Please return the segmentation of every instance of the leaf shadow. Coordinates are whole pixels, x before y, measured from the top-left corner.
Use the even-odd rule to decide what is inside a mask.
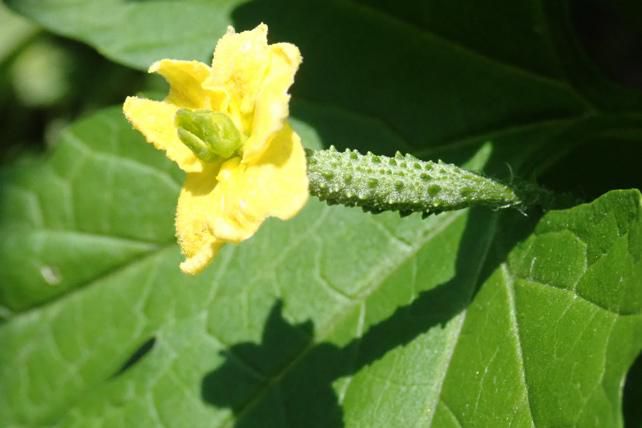
[[[291,105],[292,115],[311,125],[326,144],[342,149],[347,147],[384,154],[394,154],[394,150],[412,151],[416,133],[409,132],[422,120],[425,98],[411,91],[418,99],[410,103],[408,85],[394,85],[389,82],[421,82],[420,74],[428,65],[425,59],[412,54],[413,50],[405,46],[399,46],[387,36],[385,28],[379,28],[371,13],[362,13],[362,6],[355,2],[326,2],[318,0],[299,2],[292,0],[257,0],[237,6],[230,16],[238,31],[251,29],[262,22],[269,24],[269,42],[287,41],[298,46],[304,57],[291,90],[293,97]],[[400,63],[386,67],[373,53],[377,43],[380,52],[397,53]],[[417,105],[418,108],[407,107],[405,112],[398,111],[405,105]],[[364,85],[364,78],[372,83]]]
[[[336,394],[337,380],[355,375],[362,369],[378,361],[393,349],[407,345],[418,336],[437,326],[443,326],[464,310],[474,298],[478,288],[499,265],[514,246],[530,233],[535,222],[517,213],[501,214],[482,209],[475,209],[470,212],[459,246],[454,277],[449,280],[419,294],[410,304],[397,308],[391,316],[372,326],[361,336],[342,346],[327,342],[315,343],[310,340],[302,341],[302,337],[313,338],[315,331],[312,321],[296,324],[289,323],[282,314],[283,301],[276,300],[265,324],[260,344],[245,342],[234,345],[221,353],[226,359],[219,367],[205,375],[201,384],[202,400],[218,408],[231,408],[236,427],[275,426],[344,427],[343,398]],[[488,236],[487,228],[492,226],[498,218],[512,232],[508,234],[493,234],[486,243],[480,242],[480,236]],[[282,362],[269,371],[251,366],[247,361],[271,361],[278,359]],[[292,344],[299,344],[294,350]]]
[[[469,214],[458,248],[454,276],[446,282],[417,294],[410,304],[396,308],[390,316],[373,325],[362,335],[341,346],[326,341],[314,342],[313,338],[320,333],[312,322],[290,323],[283,314],[284,301],[276,299],[266,320],[259,343],[245,342],[232,345],[220,353],[225,360],[213,370],[205,374],[201,382],[201,400],[214,407],[230,409],[233,417],[229,426],[246,427],[295,426],[334,428],[345,426],[343,407],[347,395],[337,393],[339,383],[382,358],[392,350],[407,345],[420,335],[437,326],[443,326],[467,308],[480,286],[505,260],[511,249],[529,235],[537,219],[537,214],[526,217],[516,212],[498,214],[485,209],[472,209]],[[364,62],[373,66],[376,59],[364,57],[359,44],[369,36],[360,29],[357,15],[341,16],[342,21],[353,20],[344,32],[335,33],[329,41],[319,32],[323,25],[309,26],[303,17],[314,14],[316,23],[333,24],[336,16],[319,1],[301,3],[290,0],[257,0],[233,9],[232,18],[238,30],[254,28],[261,20],[270,24],[270,41],[288,40],[299,46],[303,52],[318,52],[314,57],[306,58],[297,78],[296,93],[301,94],[299,107],[294,103],[295,112],[318,131],[323,140],[339,147],[348,147],[391,154],[395,149],[408,150],[412,145],[398,129],[373,116],[372,125],[382,124],[374,133],[384,130],[390,138],[371,138],[368,134],[356,135],[349,123],[339,123],[332,117],[319,114],[321,110],[306,104],[319,93],[318,85],[321,81],[327,88],[326,99],[339,99],[345,104],[361,103],[355,100],[349,78],[333,80],[337,71]],[[399,74],[386,78],[403,79],[405,73],[414,77],[418,62],[398,68]],[[493,153],[486,166],[496,169],[505,165],[498,153]],[[404,94],[386,93],[377,95],[380,99],[403,100]],[[479,147],[471,147],[461,155],[467,159]],[[329,57],[334,63],[329,71],[325,62]],[[407,118],[412,123],[421,123],[420,117]],[[329,46],[336,46],[336,51],[328,52]],[[332,4],[340,9],[345,8],[340,3]],[[396,48],[388,46],[387,51],[394,52]],[[421,117],[423,112],[419,109],[415,112]],[[498,232],[489,234],[489,227]],[[357,110],[368,112],[368,107]]]

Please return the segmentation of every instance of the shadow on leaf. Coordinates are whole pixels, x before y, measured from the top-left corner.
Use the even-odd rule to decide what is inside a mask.
[[[314,337],[314,325],[309,321],[299,324],[291,324],[282,316],[283,302],[277,300],[268,316],[260,343],[239,343],[222,352],[226,362],[204,377],[201,386],[202,400],[215,406],[232,409],[237,427],[272,426],[341,427],[344,421],[342,402],[335,389],[337,380],[357,374],[362,369],[382,358],[387,353],[412,341],[435,326],[443,326],[464,310],[472,300],[478,288],[506,257],[508,251],[531,230],[532,222],[517,213],[502,215],[502,221],[512,234],[505,236],[487,232],[497,224],[499,215],[486,210],[472,210],[459,246],[455,275],[448,281],[421,293],[408,305],[397,308],[392,316],[370,327],[362,337],[357,337],[342,347],[326,342],[316,343],[303,341],[302,337]],[[268,372],[249,365],[245,356],[251,355],[253,361],[275,360],[274,356],[280,353],[284,365]],[[299,343],[298,350],[291,343]]]
[[[224,362],[204,377],[201,384],[201,398],[212,406],[231,409],[235,428],[280,426],[333,428],[345,426],[344,401],[351,398],[350,387],[340,393],[339,383],[378,361],[391,351],[409,344],[419,336],[438,326],[445,326],[471,303],[478,288],[506,258],[507,253],[531,231],[537,216],[525,217],[516,212],[498,214],[485,209],[469,211],[466,225],[457,247],[454,276],[447,281],[429,289],[418,285],[420,291],[408,305],[399,307],[387,318],[369,327],[364,334],[341,346],[326,341],[327,332],[320,333],[310,320],[296,325],[284,317],[282,300],[275,302],[266,321],[260,343],[244,342],[233,345],[223,352]],[[370,14],[357,14],[351,9],[358,6],[335,3],[330,7],[321,2],[298,3],[291,0],[252,1],[235,9],[232,14],[235,27],[240,30],[251,29],[263,20],[270,25],[270,41],[286,40],[296,44],[303,51],[316,53],[306,58],[296,80],[297,101],[293,103],[293,113],[312,125],[322,138],[340,148],[347,147],[390,153],[397,149],[409,151],[414,147],[425,144],[425,132],[414,133],[411,138],[400,129],[412,129],[424,121],[428,106],[425,99],[425,80],[419,71],[426,69],[424,59],[407,54],[415,51],[392,41]],[[379,51],[398,55],[397,67],[384,69],[370,46],[374,37],[381,45]],[[408,85],[360,85],[357,89],[353,83],[363,77],[363,70],[371,70],[371,82],[394,80]],[[493,153],[488,164],[505,169],[503,156]],[[476,145],[462,155],[466,159],[477,149]],[[391,104],[387,107],[373,101],[386,99]],[[363,112],[363,116],[354,116],[350,111]],[[351,126],[362,120],[367,126]],[[370,92],[358,94],[359,87]],[[366,132],[371,125],[373,136]]]

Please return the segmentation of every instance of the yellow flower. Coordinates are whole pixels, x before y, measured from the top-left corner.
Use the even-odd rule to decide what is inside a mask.
[[[176,218],[176,234],[185,259],[179,267],[188,274],[198,273],[211,261],[224,243],[237,243],[252,236],[267,217],[272,216],[285,220],[294,216],[307,201],[308,195],[305,154],[298,136],[287,123],[289,98],[288,91],[301,60],[297,46],[286,43],[267,45],[267,25],[262,24],[250,31],[237,33],[231,28],[217,43],[211,67],[201,62],[164,59],[152,64],[148,71],[161,74],[170,85],[169,95],[161,102],[135,97],[127,97],[123,108],[127,119],[158,149],[162,150],[187,174],[178,200]]]

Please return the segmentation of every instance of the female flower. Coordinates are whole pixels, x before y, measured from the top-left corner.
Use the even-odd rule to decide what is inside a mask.
[[[186,172],[185,182],[179,197],[176,216],[176,231],[179,244],[186,259],[180,266],[184,272],[194,274],[202,270],[213,258],[224,243],[237,243],[252,236],[267,217],[272,216],[285,220],[291,218],[303,207],[308,197],[305,154],[298,136],[287,123],[289,96],[287,92],[301,61],[301,56],[296,46],[286,43],[267,45],[267,25],[261,24],[253,30],[236,34],[232,28],[217,42],[211,67],[198,61],[160,60],[148,69],[163,76],[170,85],[169,95],[161,102],[135,97],[127,97],[123,108],[127,119],[157,148],[162,150]]]

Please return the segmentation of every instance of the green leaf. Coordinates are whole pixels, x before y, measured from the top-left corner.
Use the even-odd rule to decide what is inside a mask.
[[[90,43],[110,58],[143,69],[159,58],[197,59],[208,62],[216,41],[231,24],[240,30],[252,28],[262,21],[270,25],[270,41],[288,41],[298,45],[305,58],[293,88],[295,116],[301,117],[323,132],[322,137],[339,147],[356,145],[353,141],[341,142],[335,127],[352,127],[355,120],[370,120],[396,140],[394,146],[379,144],[372,148],[391,150],[400,146],[427,154],[427,146],[444,148],[472,137],[491,138],[507,133],[555,126],[558,131],[596,114],[596,107],[566,81],[557,57],[544,73],[541,66],[516,59],[505,60],[513,51],[502,54],[484,51],[441,32],[416,27],[382,12],[376,7],[348,1],[298,2],[290,0],[234,1],[197,0],[174,2],[133,2],[121,0],[82,2],[55,0],[9,0],[8,4],[52,30]],[[546,52],[538,63],[558,54],[551,48],[551,34],[524,37],[528,43],[518,49],[522,58],[530,51]],[[519,19],[527,14],[528,24],[546,29],[547,22],[539,6],[530,11],[515,11],[507,5],[509,15]],[[443,7],[436,15],[458,28],[465,24],[456,21],[457,12]],[[323,126],[326,120],[335,121],[334,126]],[[513,41],[506,39],[499,42],[504,47]],[[485,28],[477,28],[474,34],[485,33]],[[485,40],[497,43],[500,36]],[[494,26],[495,18],[484,27]]]
[[[115,0],[82,2],[62,0],[5,0],[10,6],[52,31],[90,43],[111,59],[143,70],[159,58],[197,59],[208,63],[216,41],[230,24],[243,31],[265,21],[270,27],[269,41],[287,41],[297,44],[306,58],[293,87],[292,114],[313,126],[321,139],[339,148],[356,147],[390,155],[397,149],[426,157],[459,160],[471,155],[484,141],[507,142],[512,153],[498,156],[504,174],[507,160],[516,169],[527,158],[529,170],[542,164],[530,161],[543,144],[551,148],[536,155],[556,159],[566,150],[600,132],[623,127],[623,121],[631,120],[629,127],[640,128],[642,105],[641,93],[609,83],[590,65],[573,32],[569,2],[556,0],[498,1],[490,8],[483,3],[465,6],[474,9],[462,14],[458,2],[442,1],[396,3],[386,0],[365,1],[347,0],[300,2],[289,0],[223,0],[143,1]]]
[[[356,209],[327,207],[313,200],[293,222],[270,221],[251,241],[225,248],[215,264],[200,277],[186,278],[177,268],[180,256],[173,237],[173,212],[181,179],[176,169],[131,131],[119,112],[112,109],[82,121],[66,131],[52,156],[3,171],[0,180],[0,302],[5,320],[0,326],[0,419],[11,426],[377,426],[621,426],[621,390],[625,373],[642,346],[640,264],[640,195],[636,190],[611,192],[591,204],[543,216],[473,210],[448,213],[422,221],[419,216],[367,215]],[[538,174],[554,165],[570,175],[605,179],[622,170],[623,159],[639,159],[642,130],[642,103],[638,92],[617,87],[591,68],[572,36],[566,2],[504,0],[463,13],[462,5],[452,1],[388,2],[262,0],[252,1],[126,1],[10,0],[9,5],[51,30],[85,41],[113,59],[142,69],[161,57],[207,60],[216,40],[230,23],[245,30],[263,21],[270,25],[270,40],[296,42],[306,58],[292,90],[296,129],[308,145],[348,147],[379,152],[409,151],[424,158],[442,158],[496,175],[508,175],[509,170]],[[572,151],[600,142],[591,152],[598,163],[577,162]],[[615,142],[630,145],[611,165],[602,161]],[[555,169],[548,182],[562,187],[566,177]]]
[[[422,221],[417,214],[401,220],[396,214],[367,215],[356,209],[328,207],[314,201],[292,222],[271,221],[250,242],[226,247],[214,265],[198,278],[185,277],[177,268],[180,257],[173,241],[172,212],[179,185],[174,167],[133,132],[117,110],[108,110],[67,129],[51,158],[7,171],[2,175],[2,234],[0,282],[6,321],[0,326],[1,419],[15,426],[47,425],[86,426],[98,417],[104,426],[282,426],[332,426],[336,424],[378,426],[478,424],[496,425],[611,426],[621,422],[619,399],[623,377],[642,344],[642,263],[642,203],[638,191],[612,192],[591,204],[545,215],[529,235],[532,221],[518,213],[502,215],[484,210],[447,213]],[[136,361],[129,361],[141,345],[149,351]]]
[[[14,14],[8,10],[4,4],[0,4],[0,65],[4,64],[8,58],[15,54],[16,50],[22,46],[27,40],[37,32],[37,28],[26,20]]]

